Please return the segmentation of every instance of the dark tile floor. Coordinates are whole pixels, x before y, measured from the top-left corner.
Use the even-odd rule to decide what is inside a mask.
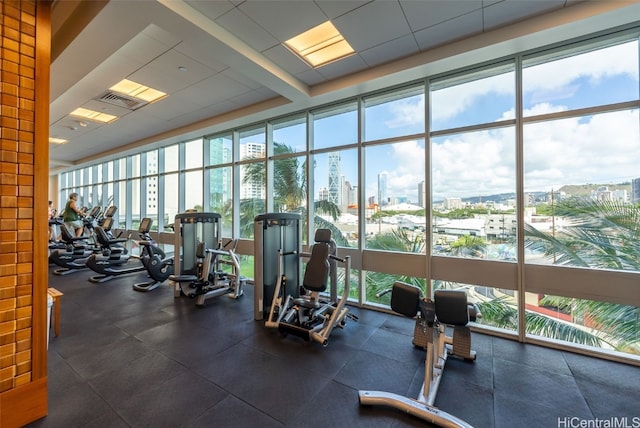
[[[349,321],[344,330],[335,330],[326,348],[291,337],[284,338],[253,319],[253,286],[246,287],[246,295],[237,301],[223,297],[208,301],[204,308],[196,308],[192,299],[175,298],[167,283],[148,293],[135,292],[130,285],[145,279],[143,274],[123,276],[102,284],[89,283],[90,271],[81,271],[65,276],[50,275],[50,286],[61,290],[61,336],[51,338],[48,354],[49,416],[29,425],[34,428],[103,427],[386,427],[425,426],[424,422],[396,410],[359,406],[358,389],[383,390],[416,397],[424,374],[424,353],[411,345],[412,320],[357,308],[350,309],[360,317],[358,322]],[[478,356],[475,364],[449,358],[435,404],[476,427],[574,427],[581,423],[626,422],[630,426],[640,426],[640,368],[473,333],[473,346]]]

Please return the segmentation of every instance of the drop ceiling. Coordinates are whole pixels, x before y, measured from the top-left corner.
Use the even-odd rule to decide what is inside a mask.
[[[52,50],[50,116],[50,136],[68,140],[68,144],[50,144],[50,173],[118,154],[138,152],[147,144],[159,146],[259,121],[445,71],[618,26],[630,25],[640,17],[640,1],[516,0],[376,0],[372,1],[282,0],[214,0],[81,1],[57,0],[52,5]],[[357,53],[345,59],[314,69],[282,45],[284,41],[319,24],[330,19]],[[111,86],[125,78],[168,93],[166,98],[135,109],[100,99]],[[68,114],[79,106],[120,117],[110,124],[75,119]]]

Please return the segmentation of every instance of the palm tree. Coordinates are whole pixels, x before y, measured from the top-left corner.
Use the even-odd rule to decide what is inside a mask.
[[[640,271],[640,207],[615,201],[600,201],[573,197],[559,202],[554,208],[555,215],[563,218],[567,225],[559,231],[551,234],[540,232],[529,224],[525,224],[526,248],[543,253],[557,265]],[[638,335],[640,328],[640,308],[610,303],[558,297],[545,296],[540,303],[561,308],[568,308],[574,318],[581,318],[594,328],[599,339],[616,349],[628,352],[640,353],[640,339]]]
[[[273,194],[274,210],[278,212],[286,212],[299,213],[304,222],[306,218],[306,197],[308,189],[306,178],[306,162],[295,156],[274,160]],[[251,227],[253,219],[257,214],[264,213],[264,201],[245,200],[241,202],[241,223],[247,227]],[[265,181],[266,172],[262,161],[245,165],[243,183],[247,184],[251,183],[262,185]],[[314,223],[318,227],[332,229],[332,235],[339,246],[348,246],[348,242],[343,236],[341,231],[332,223],[319,216],[315,216]],[[314,201],[314,209],[316,213],[328,214],[335,222],[340,214],[340,209],[332,202],[326,200]],[[274,156],[294,154],[294,150],[286,144],[274,142]],[[307,227],[303,227],[304,234]]]
[[[423,234],[413,234],[405,229],[397,228],[389,232],[378,234],[367,240],[367,247],[373,249],[393,251],[419,253],[423,253],[425,249],[425,242]],[[378,295],[392,286],[395,281],[399,281],[411,284],[418,287],[424,292],[426,289],[426,280],[422,278],[418,278],[401,275],[394,275],[376,272],[367,272],[366,279],[366,300],[370,302],[378,302],[382,304],[390,304],[390,294],[386,294],[383,298],[379,298]],[[352,290],[358,290],[355,286]]]
[[[466,257],[483,258],[486,252],[486,241],[480,237],[469,235],[463,235],[451,244],[452,255]]]
[[[527,333],[592,346],[600,347],[605,343],[612,347],[620,349],[627,349],[622,346],[617,346],[615,341],[611,339],[612,335],[601,335],[573,324],[569,323],[541,314],[528,310],[525,312]],[[510,330],[518,330],[518,318],[517,309],[502,297],[498,297],[490,300],[477,303],[483,316],[478,322],[489,325]],[[374,272],[367,272],[366,279],[367,301],[389,304],[390,295],[386,295],[382,298],[377,298],[378,294],[392,286],[393,282],[400,281],[412,284],[426,292],[426,279]],[[425,241],[413,238],[403,229],[396,229],[390,232],[378,235],[367,241],[367,247],[390,251],[415,252],[423,252]],[[452,245],[453,253],[457,255],[469,255],[475,257],[483,255],[486,247],[485,241],[478,237],[466,235],[460,238]],[[625,336],[617,332],[612,336],[619,338],[633,339],[637,333],[637,326],[633,329],[633,314],[625,313],[626,319],[632,320],[626,323],[624,328]],[[459,285],[446,281],[435,281],[434,286],[439,289],[446,288],[457,288]],[[619,321],[621,316],[616,317]]]

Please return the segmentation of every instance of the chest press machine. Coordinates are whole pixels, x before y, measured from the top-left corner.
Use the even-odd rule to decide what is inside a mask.
[[[350,256],[343,258],[336,257],[336,246],[331,237],[331,231],[327,229],[317,229],[315,236],[315,243],[311,246],[311,253],[300,253],[299,256],[308,258],[302,283],[297,286],[297,294],[282,295],[281,290],[286,287],[287,277],[281,274],[282,258],[288,254],[298,256],[294,253],[285,254],[278,250],[278,277],[268,318],[265,323],[266,327],[275,328],[283,335],[291,334],[309,341],[315,341],[326,346],[328,342],[328,338],[335,327],[341,328],[345,326],[347,318],[356,319],[345,305],[349,294],[350,270]],[[345,265],[345,283],[342,296],[338,302],[323,298],[321,294],[325,292],[330,278],[335,271],[336,261]]]
[[[348,318],[356,319],[346,305],[349,292],[350,276],[350,257],[339,258],[336,254],[336,245],[329,229],[317,229],[314,242],[309,252],[301,252],[300,216],[296,213],[265,213],[254,217],[254,320],[261,320],[266,318],[265,327],[277,329],[283,335],[291,334],[309,341],[315,341],[327,345],[329,336],[335,327],[343,328]],[[345,282],[341,298],[337,300],[337,263],[342,263],[345,271]],[[302,259],[306,260],[306,267],[302,278],[300,265]]]
[[[466,293],[459,290],[435,290],[433,301],[423,298],[420,288],[401,282],[395,282],[391,290],[391,307],[393,311],[411,318],[417,317],[414,332],[413,345],[426,348],[425,369],[425,379],[417,399],[413,399],[389,392],[359,390],[359,401],[361,405],[379,405],[395,408],[439,426],[471,428],[468,423],[434,406],[438,389],[448,355],[452,355],[470,361],[475,361],[476,352],[471,350],[471,337],[468,321],[474,321],[481,316],[477,306],[468,303]],[[453,336],[446,336],[445,326],[453,326]]]
[[[203,306],[206,300],[223,295],[236,299],[243,295],[243,286],[247,279],[240,276],[240,267],[238,257],[235,253],[235,247],[227,249],[220,248],[221,214],[215,213],[186,212],[175,215],[175,274],[169,275],[168,279],[174,287],[174,298],[183,295],[196,299],[196,306]],[[231,266],[231,272],[223,271],[220,265],[227,265]],[[227,246],[232,242],[237,243],[237,241],[228,241]]]

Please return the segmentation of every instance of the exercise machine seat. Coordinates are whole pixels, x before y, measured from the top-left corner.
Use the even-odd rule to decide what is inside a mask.
[[[127,242],[128,238],[113,238],[109,236],[105,230],[105,228],[100,226],[95,226],[96,237],[98,242],[102,248],[111,248],[113,245]]]
[[[82,241],[91,238],[86,235],[78,236],[73,236],[64,223],[60,229],[61,235],[61,240],[68,244],[74,244],[74,245],[82,248],[87,247],[83,244],[77,241]]]

